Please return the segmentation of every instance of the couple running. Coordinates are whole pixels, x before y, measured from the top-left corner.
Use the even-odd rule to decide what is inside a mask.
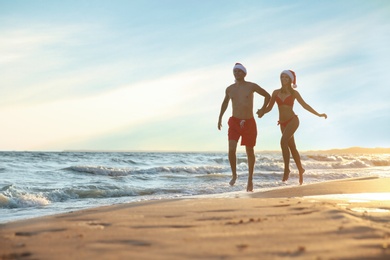
[[[281,84],[281,88],[274,91],[272,96],[257,84],[245,81],[247,70],[242,64],[236,63],[233,68],[233,72],[235,79],[235,83],[226,88],[225,97],[222,103],[218,123],[218,129],[220,130],[222,126],[222,118],[228,106],[230,99],[232,102],[232,115],[229,119],[228,124],[228,137],[229,143],[228,156],[232,172],[232,178],[229,185],[234,185],[237,179],[236,164],[236,151],[239,138],[241,137],[241,145],[246,146],[246,151],[248,163],[248,176],[247,191],[253,191],[253,176],[255,161],[254,147],[256,143],[257,131],[256,123],[253,114],[253,101],[255,92],[264,97],[264,105],[256,112],[259,118],[271,111],[276,101],[279,109],[279,123],[282,134],[281,141],[281,146],[284,164],[284,170],[283,181],[287,181],[290,173],[289,163],[290,159],[290,150],[299,172],[299,183],[303,184],[303,174],[305,170],[302,166],[299,153],[296,148],[294,138],[294,134],[299,125],[299,120],[293,109],[294,101],[297,100],[300,105],[308,111],[320,117],[328,118],[326,114],[320,114],[316,111],[304,101],[298,91],[294,90],[296,86],[296,76],[294,72],[290,70],[283,70],[280,76]]]

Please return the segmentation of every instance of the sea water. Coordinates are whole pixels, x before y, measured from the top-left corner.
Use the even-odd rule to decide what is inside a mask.
[[[226,152],[65,152],[0,152],[0,223],[41,216],[67,212],[93,207],[123,203],[204,195],[216,195],[234,193],[245,193],[248,167],[245,153],[237,153],[238,179],[235,186],[229,186],[231,171]],[[390,154],[325,154],[301,153],[302,164],[306,170],[304,177],[304,184],[354,177],[390,177]],[[298,173],[292,159],[290,180],[285,183],[281,182],[283,171],[283,160],[280,152],[257,152],[254,179],[254,192],[263,191],[284,186],[298,186]]]

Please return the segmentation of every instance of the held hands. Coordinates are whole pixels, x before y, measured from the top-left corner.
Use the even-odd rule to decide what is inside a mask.
[[[258,115],[258,118],[262,118],[264,114],[265,114],[264,109],[257,109],[259,110],[255,113]]]

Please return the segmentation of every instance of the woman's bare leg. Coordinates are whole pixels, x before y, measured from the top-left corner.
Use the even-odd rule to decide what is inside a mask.
[[[299,121],[297,117],[296,117],[287,124],[287,126],[283,127],[281,126],[282,135],[281,142],[280,141],[281,146],[284,164],[284,173],[282,181],[287,181],[289,177],[290,171],[289,165],[290,159],[290,155],[289,142],[292,137],[293,139],[293,136],[299,125]]]
[[[299,172],[299,182],[301,186],[303,182],[303,174],[305,171],[305,170],[302,166],[301,162],[300,155],[296,147],[294,137],[292,137],[289,142],[289,148],[291,152],[293,158],[295,162]]]

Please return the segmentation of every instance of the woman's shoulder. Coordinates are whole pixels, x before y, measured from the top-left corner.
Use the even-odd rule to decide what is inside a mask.
[[[294,89],[292,95],[295,97],[300,96],[299,92],[298,91]]]

